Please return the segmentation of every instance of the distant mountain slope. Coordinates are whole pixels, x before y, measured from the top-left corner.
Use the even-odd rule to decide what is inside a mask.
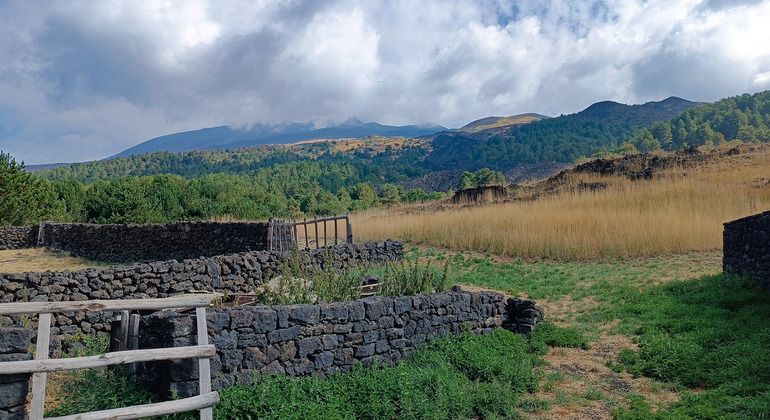
[[[528,124],[515,125],[498,130],[486,130],[473,133],[446,131],[430,136],[432,140],[432,151],[422,164],[425,168],[433,170],[474,170],[485,167],[500,170],[506,170],[518,165],[542,162],[573,162],[578,158],[592,155],[599,151],[616,149],[639,129],[649,126],[655,122],[669,120],[675,115],[700,104],[675,97],[671,97],[659,102],[650,102],[640,105],[627,105],[609,101],[596,103],[578,113],[535,121]]]
[[[467,124],[458,130],[461,131],[473,133],[494,128],[500,128],[515,125],[524,124],[550,117],[534,113],[527,113],[504,117],[492,116],[479,119]]]
[[[207,149],[229,149],[250,147],[268,144],[284,144],[310,140],[322,139],[356,138],[374,136],[414,137],[432,134],[447,129],[441,126],[431,125],[390,126],[372,122],[364,123],[357,120],[352,120],[340,125],[316,129],[310,123],[293,123],[288,125],[274,127],[259,125],[249,128],[237,129],[227,126],[215,127],[171,134],[154,138],[119,153],[112,157],[123,157],[159,151],[178,152]]]

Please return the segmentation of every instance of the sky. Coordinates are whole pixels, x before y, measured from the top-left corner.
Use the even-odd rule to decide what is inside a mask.
[[[770,89],[770,0],[651,0],[551,1],[392,0],[372,1],[332,0],[236,0],[70,1],[0,0],[0,149],[29,164],[100,159],[162,134],[221,125],[244,126],[310,121],[321,127],[355,118],[389,124],[435,123],[454,128],[484,116],[536,112],[552,116],[576,112],[602,99],[634,104],[676,96],[697,101],[714,101],[724,97]]]

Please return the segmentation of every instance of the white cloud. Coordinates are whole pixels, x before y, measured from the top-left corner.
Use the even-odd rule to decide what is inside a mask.
[[[535,112],[554,114],[574,112],[600,99],[640,102],[676,95],[695,100],[709,100],[770,87],[770,27],[765,22],[770,13],[770,1],[667,0],[545,1],[367,1],[341,0],[231,1],[196,0],[114,1],[8,2],[0,6],[0,147],[31,163],[101,158],[156,135],[220,124],[242,125],[312,120],[327,124],[354,117],[394,124],[432,122],[455,127],[480,116]]]

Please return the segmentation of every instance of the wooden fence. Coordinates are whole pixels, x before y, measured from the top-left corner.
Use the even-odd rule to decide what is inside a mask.
[[[299,249],[319,248],[342,243],[353,243],[353,237],[352,226],[348,215],[343,215],[299,221],[295,220],[289,221],[270,219],[268,226],[268,246],[269,250],[286,251],[290,250],[295,246]]]
[[[220,401],[218,393],[211,390],[210,367],[209,358],[216,354],[215,345],[209,345],[205,310],[219,294],[199,294],[157,299],[95,300],[87,301],[0,303],[0,315],[39,314],[39,324],[34,359],[25,361],[0,362],[0,374],[32,374],[32,382],[28,417],[32,420],[43,420],[45,398],[48,372],[82,369],[141,362],[177,359],[198,358],[199,380],[199,395],[178,400],[58,417],[54,419],[134,419],[153,416],[159,416],[195,410],[200,410],[200,419],[213,419],[212,407]],[[100,311],[157,310],[170,308],[196,308],[196,314],[198,345],[184,347],[120,351],[93,356],[58,359],[49,359],[49,344],[52,314],[82,311]]]

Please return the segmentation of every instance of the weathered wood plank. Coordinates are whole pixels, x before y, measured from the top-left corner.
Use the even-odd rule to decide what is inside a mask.
[[[85,311],[117,311],[126,309],[143,310],[158,310],[170,308],[195,307],[205,307],[210,305],[213,301],[221,296],[220,294],[194,294],[167,298],[149,299],[99,300],[55,302],[32,302],[6,303],[0,304],[0,315],[35,314],[55,313]]]
[[[199,368],[199,393],[204,394],[211,392],[210,361],[208,358],[202,358],[198,360]],[[203,346],[208,345],[208,338],[206,314],[205,308],[196,308],[196,317],[197,337],[198,345]],[[213,420],[213,412],[211,408],[205,408],[200,411],[200,420]]]
[[[139,346],[139,328],[140,324],[141,316],[137,314],[132,314],[129,319],[128,330],[128,340],[127,349],[132,350],[138,350]],[[138,366],[134,363],[128,365],[128,372],[131,374],[135,374]]]
[[[71,370],[99,367],[113,365],[161,360],[184,359],[206,357],[212,357],[216,352],[215,345],[203,345],[156,349],[127,350],[94,356],[58,359],[39,359],[23,361],[0,362],[0,371],[4,374],[13,374],[47,372]]]
[[[353,239],[353,235],[352,224],[350,223],[349,216],[345,216],[346,224],[346,235],[347,233],[346,241],[347,243],[352,244],[354,240]]]
[[[43,419],[47,379],[47,373],[36,373],[32,376],[31,399],[29,411],[29,420],[39,420]],[[27,362],[43,362],[47,360],[49,356],[49,348],[52,314],[46,313],[39,316],[37,337],[35,353],[35,359]],[[7,363],[0,363],[0,372],[8,373],[4,367]],[[15,373],[25,373],[31,371],[23,371]],[[7,362],[10,363],[19,363],[17,362]]]
[[[130,310],[121,310],[120,335],[120,340],[119,351],[127,350],[128,348],[129,324]]]
[[[212,392],[202,395],[176,400],[102,411],[59,417],[45,418],[47,420],[126,420],[165,415],[202,409],[216,405],[220,399],[217,392]]]

